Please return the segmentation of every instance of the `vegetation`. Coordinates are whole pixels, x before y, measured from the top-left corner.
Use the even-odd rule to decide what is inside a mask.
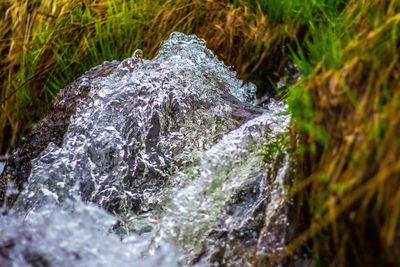
[[[65,85],[90,68],[106,60],[121,59],[129,56],[137,48],[143,49],[146,57],[152,57],[157,51],[159,43],[173,31],[179,31],[196,34],[207,41],[207,46],[229,65],[235,66],[240,77],[254,82],[271,93],[278,95],[287,101],[292,115],[291,142],[295,173],[291,195],[297,200],[298,219],[303,231],[287,248],[286,253],[305,252],[320,266],[400,266],[400,87],[400,56],[400,2],[396,0],[242,0],[227,1],[150,0],[131,1],[115,0],[89,1],[11,0],[0,3],[0,83],[2,89],[0,97],[0,152],[4,153],[14,147],[16,142],[45,112],[53,96]],[[288,60],[293,61],[301,71],[302,79],[284,91],[272,90],[274,84],[282,75]],[[277,145],[266,147],[265,151],[280,149]]]
[[[400,148],[397,136],[400,134],[399,108],[400,94],[398,81],[400,73],[400,37],[399,33],[400,11],[400,1],[350,1],[337,18],[319,23],[311,28],[303,43],[293,55],[294,60],[303,73],[303,80],[288,90],[288,100],[295,124],[293,128],[294,135],[301,140],[296,145],[298,177],[308,177],[296,188],[307,207],[301,213],[309,223],[306,233],[294,242],[302,243],[309,238],[313,240],[310,249],[323,265],[374,266],[400,266],[400,242],[400,178]]]

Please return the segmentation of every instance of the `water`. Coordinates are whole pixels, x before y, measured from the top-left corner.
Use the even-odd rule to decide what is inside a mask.
[[[235,266],[247,260],[240,257],[231,257],[236,249],[256,248],[265,222],[263,213],[270,212],[272,217],[278,209],[266,208],[281,204],[284,177],[287,167],[287,158],[278,166],[281,173],[274,181],[268,171],[273,168],[274,161],[267,162],[259,155],[263,148],[280,134],[285,133],[289,118],[284,112],[285,106],[273,101],[267,109],[253,107],[255,85],[245,84],[207,49],[204,40],[174,32],[161,46],[159,54],[152,60],[143,59],[141,50],[137,50],[132,57],[123,61],[107,76],[90,81],[83,79],[81,86],[90,86],[89,97],[78,104],[61,147],[51,143],[34,161],[29,181],[12,210],[6,210],[0,221],[0,247],[5,247],[5,255],[0,260],[16,266],[23,266],[33,262],[53,266],[153,266],[208,265],[212,261]],[[219,252],[223,246],[224,253]]]
[[[284,132],[284,127],[287,123],[287,117],[281,117],[272,112],[268,112],[246,123],[239,128],[227,134],[215,145],[203,154],[199,165],[190,170],[177,179],[180,182],[190,177],[185,186],[173,187],[176,191],[173,199],[161,221],[160,230],[162,238],[173,237],[186,252],[185,256],[192,260],[198,255],[204,252],[204,246],[213,241],[208,238],[211,233],[217,231],[229,235],[229,238],[234,238],[234,232],[240,232],[248,222],[254,219],[254,215],[265,199],[268,186],[266,171],[270,163],[265,163],[262,158],[258,155],[268,139],[273,138],[276,134]],[[239,202],[244,195],[250,192],[254,194],[249,201]],[[235,208],[230,208],[230,213],[223,209],[236,204]],[[282,111],[278,106],[275,111]],[[268,129],[273,130],[268,133]]]
[[[5,165],[6,164],[0,161],[0,176],[2,172],[3,172]]]

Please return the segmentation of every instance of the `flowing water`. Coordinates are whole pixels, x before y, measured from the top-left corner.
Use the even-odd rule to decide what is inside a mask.
[[[79,103],[60,147],[52,143],[32,162],[32,169],[28,183],[12,209],[3,209],[4,214],[0,219],[0,258],[5,266],[160,266],[210,265],[212,262],[239,266],[244,263],[236,256],[238,248],[255,247],[260,243],[262,229],[277,212],[282,204],[284,192],[284,179],[288,166],[287,155],[276,165],[277,155],[260,156],[264,149],[286,131],[289,120],[283,104],[272,101],[262,108],[254,106],[255,85],[245,84],[207,49],[203,40],[179,33],[174,33],[161,45],[159,54],[152,60],[142,59],[140,49],[130,58],[120,62],[113,62],[116,68],[108,75],[91,80],[83,78],[81,86],[90,86],[90,95]],[[279,221],[286,222],[283,213]],[[226,263],[227,258],[234,259]]]
[[[5,166],[5,163],[4,163],[0,161],[0,173],[2,173]]]

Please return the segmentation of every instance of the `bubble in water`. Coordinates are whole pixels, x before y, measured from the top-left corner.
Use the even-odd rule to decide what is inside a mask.
[[[132,57],[124,60],[119,64],[117,68],[126,73],[130,73],[136,69],[137,67],[138,69],[138,65],[143,63],[143,51],[140,49],[136,49],[132,55]]]
[[[143,51],[140,49],[136,49],[132,55],[132,58],[135,59],[143,59]]]

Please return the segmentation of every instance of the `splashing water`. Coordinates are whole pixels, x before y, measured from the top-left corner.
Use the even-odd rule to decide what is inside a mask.
[[[227,134],[216,144],[202,155],[199,165],[190,170],[195,175],[182,187],[175,187],[174,196],[165,214],[161,220],[160,229],[161,240],[172,236],[187,253],[186,257],[191,260],[203,252],[205,244],[214,240],[207,240],[209,235],[215,232],[222,232],[234,239],[235,231],[239,232],[246,227],[249,221],[253,220],[257,209],[264,203],[268,184],[266,171],[270,163],[265,163],[259,154],[265,144],[265,140],[273,138],[277,133],[283,133],[288,122],[288,117],[282,116],[277,116],[277,112],[282,111],[282,107],[276,106],[274,112],[264,114],[246,123],[239,128]],[[249,188],[253,189],[254,195],[249,203],[242,203],[242,206],[231,207],[224,211],[224,208],[235,203],[240,203],[240,200]],[[191,175],[186,173],[177,179],[178,183]]]
[[[243,246],[256,245],[264,220],[263,215],[268,205],[272,206],[281,200],[273,196],[282,195],[284,173],[287,168],[287,157],[279,170],[283,172],[275,181],[267,171],[272,168],[273,162],[266,162],[259,155],[265,145],[287,129],[289,117],[283,114],[284,105],[272,101],[269,108],[263,109],[253,106],[255,87],[251,84],[245,84],[207,49],[203,40],[180,33],[172,33],[169,39],[163,42],[158,55],[152,60],[142,59],[142,50],[136,50],[132,57],[119,62],[110,74],[90,80],[84,77],[80,86],[90,86],[89,97],[79,103],[60,147],[52,143],[33,161],[29,182],[12,209],[0,219],[0,247],[7,247],[4,258],[18,266],[36,263],[58,266],[173,266],[213,262],[222,242],[227,256],[232,252],[225,245],[239,239]]]
[[[5,166],[5,163],[4,163],[0,161],[0,173],[2,173]]]

